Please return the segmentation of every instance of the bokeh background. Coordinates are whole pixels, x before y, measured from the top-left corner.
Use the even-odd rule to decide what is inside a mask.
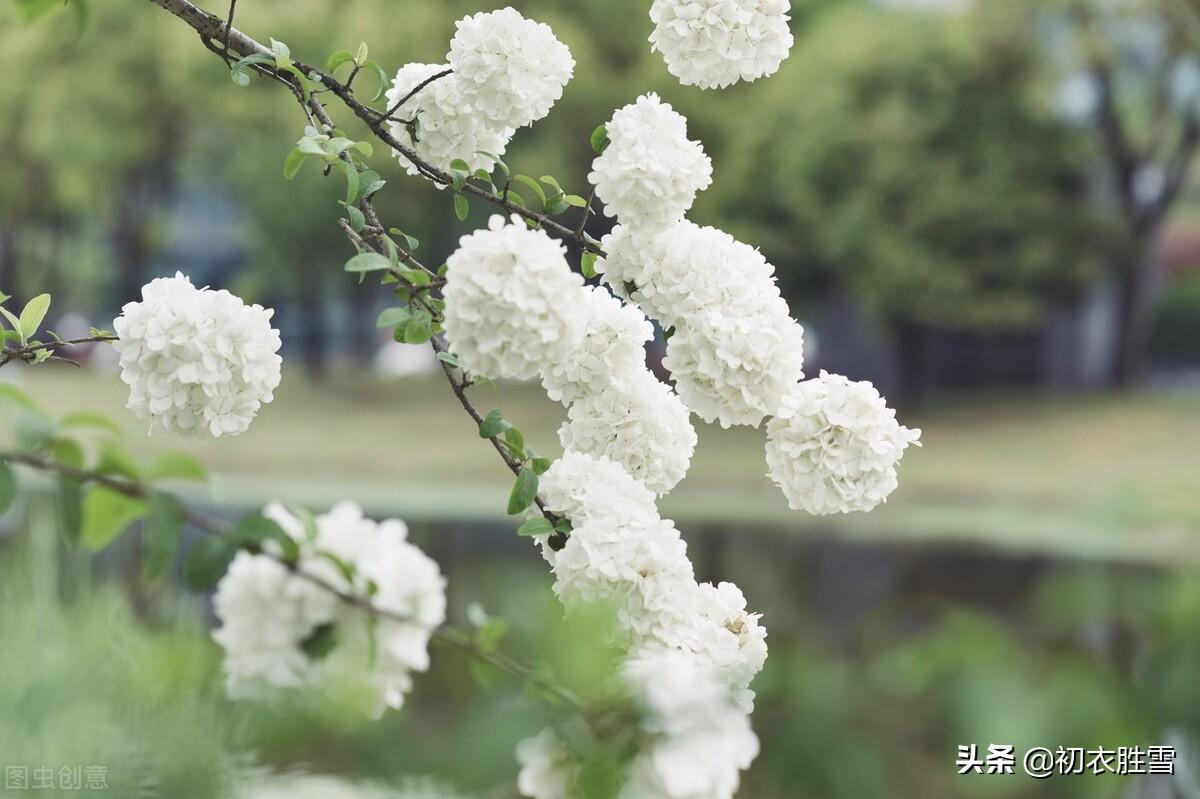
[[[1200,137],[1200,6],[1192,0],[795,0],[793,54],[773,78],[712,93],[679,86],[648,47],[648,0],[512,0],[521,12],[550,24],[577,58],[576,76],[550,118],[517,135],[505,158],[515,171],[556,176],[569,191],[585,193],[590,131],[641,92],[656,91],[681,111],[715,163],[714,181],[691,215],[763,248],[810,337],[809,365],[876,382],[925,443],[900,465],[901,489],[877,512],[816,519],[792,512],[765,477],[761,430],[704,428],[690,474],[662,506],[686,533],[699,578],[736,580],[765,619],[771,648],[754,723],[764,746],[739,795],[753,798],[1200,797],[1194,766],[1200,723],[1200,233],[1191,161]],[[109,350],[88,352],[83,366],[8,367],[1,373],[58,412],[87,407],[119,419],[135,453],[185,449],[211,465],[215,484],[190,498],[217,513],[238,514],[275,499],[321,508],[350,497],[375,514],[400,516],[448,574],[455,621],[475,603],[510,623],[505,647],[550,665],[582,688],[595,677],[587,631],[562,624],[543,565],[503,512],[510,476],[482,445],[423,350],[394,343],[374,325],[382,294],[340,271],[350,249],[335,225],[342,188],[310,165],[288,184],[281,164],[303,129],[292,98],[263,80],[241,89],[184,25],[145,1],[0,0],[0,289],[19,298],[53,292],[49,325],[65,336],[106,325],[150,278],[179,271],[277,309],[287,369],[277,397],[244,436],[211,442],[151,437],[128,414]],[[250,767],[351,776],[421,797],[445,781],[472,795],[512,796],[513,744],[554,716],[515,684],[440,649],[403,710],[371,724],[322,706],[235,706],[224,700],[206,602],[174,584],[140,585],[136,533],[93,558],[62,544],[51,486],[29,478],[18,504],[0,523],[0,763],[111,763],[111,795],[220,796],[231,772]],[[489,0],[240,0],[236,25],[261,40],[274,36],[311,64],[363,42],[389,71],[409,61],[440,62],[458,16],[503,5]],[[1180,774],[1173,778],[958,776],[956,745],[1177,746]],[[384,218],[420,239],[423,258],[437,264],[489,211],[456,222],[448,196],[408,176],[382,151],[371,163],[389,182],[375,200]],[[500,384],[474,390],[480,407],[501,407],[541,452],[554,453],[562,410],[530,386]]]

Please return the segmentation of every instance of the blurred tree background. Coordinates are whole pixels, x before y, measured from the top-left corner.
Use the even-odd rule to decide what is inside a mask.
[[[562,4],[529,0],[520,9],[549,23],[571,47],[580,66],[564,98],[550,119],[518,134],[506,157],[518,171],[555,174],[576,190],[586,185],[589,131],[638,91],[657,91],[684,112],[716,164],[715,182],[692,215],[758,244],[777,266],[795,311],[831,344],[821,364],[915,393],[938,382],[937,342],[951,340],[983,360],[996,355],[993,343],[1015,336],[1023,343],[1008,358],[1038,360],[1075,331],[1049,330],[1049,319],[1083,315],[1097,286],[1110,292],[1092,306],[1113,309],[1102,364],[1081,375],[982,373],[964,382],[1065,383],[1077,388],[1124,381],[1141,372],[1152,315],[1162,229],[1182,196],[1195,134],[1195,36],[1200,20],[1184,3],[1125,0],[1102,14],[1084,2],[953,3],[940,12],[851,0],[796,3],[794,54],[775,78],[718,92],[695,92],[675,84],[643,42],[649,26],[639,0]],[[19,292],[48,279],[73,308],[106,318],[149,277],[186,261],[198,278],[249,292],[280,306],[287,342],[318,373],[331,359],[365,359],[373,348],[369,293],[340,280],[332,267],[347,250],[334,226],[319,223],[335,212],[336,188],[307,170],[293,185],[267,192],[302,124],[281,92],[261,82],[234,92],[221,65],[167,17],[137,4],[59,3],[12,0],[0,9],[5,30],[4,142],[10,175],[0,190],[0,283]],[[262,2],[239,9],[240,26],[261,38],[271,34],[311,61],[365,39],[389,70],[407,61],[439,61],[457,16],[498,3],[408,3],[401,12],[382,0]],[[376,165],[394,187],[379,197],[389,215],[425,241],[427,251],[443,258],[462,229],[442,210],[448,200],[380,155]],[[844,347],[846,317],[870,344]],[[821,316],[842,299],[850,310],[830,322]],[[379,26],[400,12],[404,24]],[[35,15],[47,24],[20,26]]]

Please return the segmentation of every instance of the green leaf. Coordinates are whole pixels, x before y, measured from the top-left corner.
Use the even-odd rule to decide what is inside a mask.
[[[64,477],[59,480],[58,493],[58,504],[61,528],[65,540],[72,545],[78,545],[80,538],[82,523],[82,484],[74,478]]]
[[[523,457],[525,445],[523,434],[515,427],[509,427],[504,433],[505,442],[517,457]]]
[[[540,203],[544,207],[546,203],[546,195],[540,184],[536,180],[526,175],[518,174],[512,176],[512,180],[523,184],[531,189],[539,199]]]
[[[117,475],[136,482],[141,480],[141,468],[113,443],[105,443],[101,448],[99,460],[95,470],[101,475]]]
[[[507,511],[511,516],[520,513],[533,504],[536,497],[539,479],[532,469],[525,467],[519,472],[509,499]]]
[[[547,519],[541,516],[537,516],[529,519],[524,522],[518,527],[517,532],[518,536],[535,536],[539,535],[550,534],[554,532],[554,527]]]
[[[294,148],[289,153],[285,161],[283,169],[283,175],[286,180],[292,180],[303,165],[306,155],[303,151],[298,148]]]
[[[353,58],[356,64],[363,64],[367,61],[369,53],[367,43],[361,41]]]
[[[167,452],[156,457],[146,469],[145,476],[146,481],[169,480],[179,480],[192,481],[204,483],[208,481],[209,477],[207,470],[201,462],[192,456],[181,452]]]
[[[94,552],[103,549],[119,536],[128,526],[145,514],[147,505],[144,500],[124,495],[103,486],[96,486],[88,491],[84,499],[82,511],[82,541],[89,550]]]
[[[470,168],[467,162],[460,158],[455,158],[450,163],[450,168],[453,170],[457,170],[466,173],[470,173]]]
[[[385,309],[380,313],[376,321],[376,326],[380,328],[393,327],[402,323],[406,322],[410,315],[410,309],[406,306]]]
[[[368,252],[358,254],[347,261],[344,267],[345,271],[353,273],[363,273],[390,269],[392,265],[387,257],[375,252]]]
[[[364,228],[366,223],[364,214],[358,208],[353,205],[345,205],[351,228],[356,232],[361,232]]]
[[[33,411],[38,411],[39,407],[33,399],[25,392],[16,386],[6,383],[0,383],[0,400],[7,400],[28,410]]]
[[[328,656],[335,649],[338,642],[337,628],[335,624],[331,622],[317,626],[310,635],[300,643],[300,647],[311,660],[319,661]]]
[[[549,175],[545,175],[540,178],[540,181],[552,187],[557,193],[565,193],[561,186],[555,178]]]
[[[347,182],[346,197],[345,201],[348,206],[352,206],[356,201],[358,196],[360,184],[359,174],[355,166],[351,163],[347,161],[338,161],[339,165],[343,172]]]
[[[588,279],[596,277],[598,273],[596,269],[597,255],[589,251],[585,251],[581,257],[581,272],[584,277]]]
[[[551,459],[547,458],[538,457],[531,460],[531,467],[539,476],[545,473],[549,469],[552,464]]]
[[[584,197],[573,194],[565,194],[565,200],[568,205],[573,207],[582,208],[586,207],[587,201]]]
[[[0,305],[0,315],[2,315],[8,320],[21,344],[24,345],[28,337],[22,331],[20,321],[12,312]]]
[[[367,141],[357,141],[352,144],[353,149],[360,153],[365,158],[369,158],[373,156],[373,145]]]
[[[84,427],[97,429],[120,435],[124,432],[117,423],[100,413],[89,411],[76,411],[64,415],[59,422],[59,427],[64,429]]]
[[[379,79],[379,85],[375,95],[370,98],[369,102],[374,102],[380,98],[391,84],[388,74],[379,64],[372,60],[368,60],[362,63],[365,68],[372,69],[377,75]]]
[[[270,42],[276,66],[282,68],[291,65],[292,61],[290,55],[290,48],[284,43],[271,38]]]
[[[183,530],[185,518],[183,507],[176,497],[167,493],[156,491],[151,493],[147,501],[147,509],[142,538],[142,572],[145,578],[152,581],[166,574],[173,562]]]
[[[326,71],[332,74],[343,64],[355,61],[355,56],[349,52],[344,50],[339,50],[330,55],[326,65]]]
[[[479,427],[479,436],[482,438],[491,438],[501,434],[511,426],[503,417],[501,410],[497,409],[492,409],[485,417]]]
[[[6,461],[0,461],[0,514],[6,513],[13,503],[17,494],[17,482],[15,473],[10,464]]]
[[[469,213],[469,204],[465,196],[460,193],[456,192],[453,196],[454,211],[456,216],[459,221],[465,221]]]
[[[460,366],[458,359],[451,353],[447,352],[437,352],[436,359],[442,362],[453,368],[459,368]]]
[[[602,154],[606,148],[609,142],[606,126],[603,124],[594,129],[590,137],[590,143],[593,150],[598,154]]]
[[[299,557],[299,550],[296,542],[279,524],[260,513],[254,513],[241,519],[230,532],[230,538],[239,546],[254,550],[265,549],[268,542],[274,542],[279,546],[281,556],[289,562],[294,562]]]
[[[42,323],[51,304],[51,298],[49,294],[43,293],[32,298],[25,306],[20,315],[19,321],[21,331],[27,339],[35,334]]]
[[[57,427],[54,421],[38,412],[30,411],[22,411],[17,417],[14,423],[16,440],[21,448],[28,451],[38,451],[49,441],[56,431]]]
[[[81,469],[84,464],[84,454],[82,448],[76,441],[65,438],[57,438],[50,442],[50,452],[55,462],[72,468]]]
[[[201,539],[191,548],[183,569],[184,583],[190,590],[198,592],[208,590],[215,586],[224,574],[236,554],[236,549],[221,536],[211,535]]]

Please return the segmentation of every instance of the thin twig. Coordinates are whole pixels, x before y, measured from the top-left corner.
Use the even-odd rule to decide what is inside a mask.
[[[0,367],[14,361],[21,361],[28,362],[34,359],[36,352],[44,350],[55,350],[67,346],[75,346],[94,343],[117,341],[117,337],[110,335],[100,335],[68,340],[59,340],[4,349],[0,357]]]
[[[447,68],[434,74],[422,81],[406,94],[397,101],[392,107],[385,111],[380,120],[382,122],[388,121],[404,104],[428,85],[441,78],[452,74],[452,69]],[[346,85],[349,89],[349,79]]]
[[[585,705],[576,694],[533,668],[499,651],[481,647],[471,635],[452,626],[445,625],[433,631],[432,637],[517,678],[534,682],[557,701],[581,712],[587,712]],[[14,451],[0,451],[0,462],[24,465],[44,473],[54,474],[83,483],[93,483],[132,499],[147,499],[151,490],[140,482],[55,462],[34,454]],[[257,554],[272,558],[288,568],[293,574],[328,592],[344,603],[373,616],[401,623],[412,623],[412,617],[376,605],[368,599],[339,587],[321,576],[299,568],[294,563],[266,550],[260,550]],[[204,515],[184,508],[186,520],[207,535],[224,536],[229,532],[223,525]]]

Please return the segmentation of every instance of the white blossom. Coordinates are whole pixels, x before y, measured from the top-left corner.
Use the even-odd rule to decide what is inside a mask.
[[[749,690],[750,683],[763,667],[767,657],[766,630],[759,624],[760,614],[747,612],[745,596],[734,583],[722,582],[715,586],[710,583],[697,585],[689,598],[680,600],[690,612],[679,614],[682,624],[661,630],[655,643],[694,655],[699,662],[711,667],[724,685],[729,686],[740,708],[748,714],[753,708],[753,692]]]
[[[789,26],[789,0],[654,0],[649,14],[655,26],[650,38],[652,49],[663,54],[669,72],[683,84],[709,88],[725,87],[739,80],[751,81],[775,73],[790,51],[793,41]]]
[[[490,378],[530,379],[579,348],[585,324],[576,311],[582,295],[582,277],[571,271],[564,257],[564,247],[540,230],[530,230],[516,215],[508,225],[500,215],[492,216],[488,228],[463,236],[458,249],[447,259],[444,324],[448,340],[461,365],[472,374]]]
[[[623,224],[652,228],[667,225],[681,219],[691,206],[696,194],[710,185],[712,166],[700,143],[687,139],[687,120],[654,94],[648,94],[616,111],[606,127],[609,142],[604,152],[595,159],[589,178],[608,215],[618,217]]]
[[[543,370],[542,383],[550,398],[568,404],[590,394],[594,394],[614,382],[646,371],[644,345],[653,338],[653,327],[637,307],[617,300],[604,287],[586,287],[574,312],[582,319],[585,329],[579,348],[558,362],[548,364]]]
[[[742,314],[713,308],[695,315],[676,327],[669,341],[663,364],[671,372],[679,396],[690,409],[708,422],[717,421],[724,427],[741,424],[756,426],[766,417],[776,414],[789,387],[803,376],[803,329],[791,317],[777,308]]]
[[[297,543],[300,555],[293,572],[277,560],[280,550],[274,542],[268,542],[269,554],[239,553],[218,586],[213,605],[221,624],[213,637],[224,649],[228,692],[234,698],[269,696],[278,689],[310,688],[352,703],[369,716],[378,717],[386,707],[399,708],[412,684],[411,672],[427,670],[429,636],[446,618],[445,582],[436,563],[406,540],[407,528],[401,520],[371,521],[352,503],[342,503],[315,519],[313,531],[280,505],[271,505],[263,512]],[[369,624],[363,610],[340,601],[327,587],[363,598],[385,613]],[[312,648],[322,635],[333,645],[329,652]]]
[[[646,313],[668,328],[687,323],[696,314],[715,309],[732,314],[748,314],[759,311],[788,312],[775,281],[774,268],[757,249],[738,241],[723,231],[682,220],[660,230],[647,231],[620,224],[601,241],[608,257],[597,261],[597,270],[614,290],[637,303]]]
[[[572,758],[570,752],[552,728],[547,728],[535,736],[524,739],[517,744],[516,755],[520,768],[517,785],[520,795],[534,799],[573,799],[577,794],[575,788],[579,774],[579,768]]]
[[[670,491],[686,474],[697,442],[697,435],[689,420],[690,411],[672,390],[644,368],[606,386],[600,391],[577,399],[569,408],[567,421],[559,428],[559,439],[565,450],[605,456],[622,465],[629,474],[660,496]]]
[[[496,129],[519,128],[544,117],[559,98],[574,69],[574,61],[569,50],[547,25],[528,20],[510,6],[496,11],[470,15],[458,21],[447,59],[454,72],[463,101]]]
[[[413,150],[422,159],[438,169],[448,170],[453,159],[463,159],[473,170],[492,167],[492,159],[480,152],[502,155],[514,131],[511,127],[495,125],[473,112],[471,104],[463,95],[459,81],[452,74],[434,80],[411,97],[395,113],[387,128],[393,137]],[[447,65],[411,63],[400,68],[385,97],[389,109],[424,81],[447,69]],[[418,166],[397,150],[394,154],[410,175],[422,175]]]
[[[245,431],[263,404],[270,402],[281,377],[280,334],[269,325],[274,310],[247,304],[225,290],[196,289],[187,277],[177,272],[173,278],[157,278],[142,288],[142,301],[127,303],[113,325],[119,340],[114,345],[120,356],[121,378],[131,388],[127,406],[140,418],[152,420],[150,428],[192,434],[206,431],[214,436],[235,435]]]
[[[664,649],[646,651],[627,660],[622,669],[622,675],[645,710],[642,727],[651,740],[634,759],[619,797],[625,799],[732,799],[740,782],[740,771],[748,767],[759,752],[759,741],[751,729],[748,716],[732,703],[726,688],[710,669],[686,653]]]
[[[909,444],[919,445],[920,430],[906,428],[898,423],[894,413],[869,381],[858,382],[822,371],[819,377],[794,385],[773,419],[767,425],[766,457],[769,476],[783,491],[793,509],[820,515],[833,513],[870,510],[886,500],[897,485],[896,466]]]
[[[540,477],[539,492],[548,510],[565,515],[576,524],[592,519],[609,524],[618,524],[633,519],[657,518],[655,496],[644,484],[632,477],[621,465],[606,457],[567,451]]]

